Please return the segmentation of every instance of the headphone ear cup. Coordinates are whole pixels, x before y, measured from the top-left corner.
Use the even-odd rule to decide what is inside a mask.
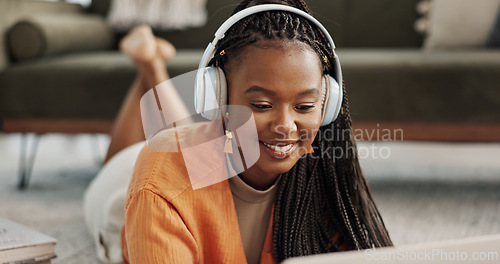
[[[219,94],[217,98],[218,100],[218,104],[219,108],[221,108],[226,105],[227,105],[227,95],[228,97],[227,88],[227,81],[225,77],[225,75],[222,69],[218,67],[214,68],[216,69],[218,78],[218,88]]]
[[[204,87],[205,91],[204,92],[205,97],[203,99],[203,110],[200,114],[205,118],[211,120],[222,118],[222,106],[225,106],[227,102],[227,84],[225,76],[223,70],[217,67],[206,67],[203,77]]]
[[[323,90],[322,95],[323,101],[321,126],[325,126],[328,125],[335,120],[340,112],[341,105],[343,96],[343,92],[337,81],[329,75],[323,75],[322,86]]]

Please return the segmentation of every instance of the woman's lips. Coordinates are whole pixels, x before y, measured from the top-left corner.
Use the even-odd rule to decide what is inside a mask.
[[[272,143],[266,143],[262,141],[259,141],[264,148],[266,149],[267,153],[271,155],[273,157],[279,159],[283,159],[289,157],[291,154],[296,148],[298,144],[298,140],[292,143],[289,142],[285,143],[283,142],[271,144]]]

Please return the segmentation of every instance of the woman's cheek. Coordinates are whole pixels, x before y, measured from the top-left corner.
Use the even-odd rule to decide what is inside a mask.
[[[271,121],[272,123],[272,117],[271,115],[267,113],[257,112],[253,112],[254,117],[256,126],[257,132],[259,135],[267,130],[268,130],[268,128]]]
[[[314,139],[319,130],[321,123],[321,113],[316,113],[316,115],[315,116],[303,119],[301,123],[299,125],[300,137],[301,141],[303,141],[312,142]]]

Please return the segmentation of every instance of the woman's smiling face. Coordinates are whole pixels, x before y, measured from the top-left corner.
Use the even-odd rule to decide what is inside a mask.
[[[234,60],[230,59],[226,68],[226,76],[228,84],[229,104],[247,106],[253,111],[259,139],[260,159],[251,167],[239,175],[248,184],[258,189],[264,189],[273,184],[279,174],[289,171],[295,164],[310,148],[321,122],[322,66],[317,54],[307,44],[297,41],[290,41],[285,43],[278,43],[270,42],[265,47],[255,46],[250,46],[244,49],[240,56]]]

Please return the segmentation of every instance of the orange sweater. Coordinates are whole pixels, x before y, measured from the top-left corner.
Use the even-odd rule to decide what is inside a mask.
[[[122,231],[122,250],[125,263],[246,263],[245,254],[243,248],[235,209],[229,184],[227,180],[193,191],[185,163],[186,153],[174,152],[155,152],[146,147],[141,151],[137,161],[127,195],[125,221],[124,227]],[[220,149],[214,149],[214,145],[207,144],[197,151],[201,157],[202,163],[199,167],[205,170],[204,176],[227,179],[225,159],[213,153],[223,153]],[[270,223],[261,257],[261,263],[275,263],[272,251],[272,225]],[[163,135],[171,139],[178,135]],[[210,165],[208,170],[206,164]]]

